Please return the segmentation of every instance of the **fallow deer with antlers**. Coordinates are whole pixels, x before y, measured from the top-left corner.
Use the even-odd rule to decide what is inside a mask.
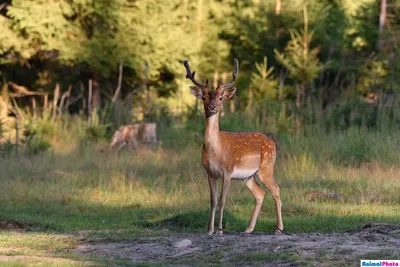
[[[217,179],[222,177],[223,181],[219,204],[219,220],[217,234],[221,235],[223,231],[222,227],[223,213],[228,192],[230,185],[232,179],[240,179],[246,181],[246,185],[255,197],[256,201],[252,216],[244,233],[250,233],[254,230],[258,216],[260,212],[265,193],[255,179],[255,175],[263,182],[274,197],[277,220],[277,228],[276,233],[283,233],[283,226],[279,188],[274,180],[273,173],[277,150],[276,143],[270,138],[259,132],[230,132],[220,131],[219,126],[219,112],[223,105],[223,101],[232,97],[235,93],[236,89],[234,86],[238,72],[239,67],[239,63],[237,59],[234,60],[234,71],[232,75],[232,81],[224,85],[219,81],[216,89],[211,91],[207,79],[205,83],[198,82],[195,78],[195,72],[192,72],[187,61],[183,61],[187,72],[186,78],[190,79],[195,86],[189,86],[192,94],[203,101],[206,120],[206,126],[204,136],[204,143],[202,151],[202,163],[208,175],[208,180],[210,188],[211,216],[210,214],[208,234],[214,234],[214,223],[218,196],[217,187]]]

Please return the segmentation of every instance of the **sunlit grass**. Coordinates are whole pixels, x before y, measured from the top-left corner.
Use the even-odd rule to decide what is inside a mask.
[[[208,187],[204,172],[200,164],[199,148],[191,147],[181,151],[161,150],[136,153],[101,153],[93,151],[80,155],[76,153],[66,156],[43,156],[18,160],[6,160],[1,163],[3,175],[0,198],[4,204],[1,208],[3,218],[17,220],[40,227],[66,231],[81,229],[131,227],[138,229],[154,225],[178,215],[201,211],[207,217],[209,196]],[[394,216],[398,211],[395,206],[400,202],[398,175],[399,168],[392,165],[385,165],[378,162],[367,163],[359,167],[349,167],[337,165],[330,161],[320,162],[311,154],[306,152],[297,154],[283,154],[277,165],[275,177],[281,189],[285,217],[310,216],[363,216],[381,218]],[[252,195],[240,181],[234,181],[228,199],[227,211],[233,213],[241,222],[241,228],[245,227],[245,222],[250,215],[254,201]],[[340,195],[340,199],[332,200],[310,201],[307,195],[314,190],[334,193]],[[263,214],[267,214],[269,218],[274,217],[272,198],[268,194],[263,209]],[[314,231],[311,224],[305,231]],[[58,218],[68,219],[61,223]],[[260,221],[266,220],[265,216],[261,216]]]
[[[83,266],[83,262],[79,260],[70,259],[57,254],[60,252],[65,252],[76,247],[77,241],[75,237],[57,234],[45,233],[19,232],[0,231],[0,266]]]
[[[65,259],[59,258],[60,259],[47,257],[29,256],[15,256],[10,258],[1,262],[0,261],[0,266],[14,267],[31,266],[49,266],[47,267],[56,266],[64,267],[77,266],[96,266],[95,264],[91,264],[87,262],[80,262],[72,260]]]
[[[60,235],[48,233],[17,232],[4,231],[0,231],[0,247],[3,251],[5,249],[15,250],[19,250],[24,249],[33,250],[33,249],[50,251],[54,252],[61,251],[74,248],[76,246],[76,242],[73,238],[64,235]]]
[[[100,152],[96,147],[75,150],[69,154],[51,153],[30,157],[3,159],[0,163],[0,220],[15,221],[22,223],[33,233],[0,232],[0,255],[7,255],[14,247],[14,253],[38,256],[57,255],[58,251],[65,251],[76,246],[79,232],[85,230],[100,239],[119,240],[139,235],[167,234],[173,232],[206,232],[209,213],[209,191],[205,173],[200,163],[200,145],[193,144],[184,149],[162,149],[129,153]],[[385,222],[398,223],[400,211],[400,185],[398,178],[400,167],[396,162],[397,140],[380,138],[381,146],[387,146],[383,158],[371,156],[363,161],[349,164],[344,155],[339,153],[329,134],[312,141],[309,137],[295,138],[283,144],[276,168],[275,178],[281,190],[285,228],[288,233],[345,231],[372,222]],[[224,228],[234,231],[243,231],[248,223],[255,200],[242,181],[233,181],[228,197]],[[267,194],[256,228],[260,232],[274,232],[276,220],[272,196]],[[309,194],[314,191],[331,193],[341,197],[330,199],[310,199]],[[14,260],[15,267],[24,265],[25,258]],[[376,133],[367,134],[364,139],[374,140]],[[82,263],[81,259],[76,262],[65,262],[66,266]],[[372,151],[381,149],[374,142]],[[343,140],[343,135],[337,138]]]

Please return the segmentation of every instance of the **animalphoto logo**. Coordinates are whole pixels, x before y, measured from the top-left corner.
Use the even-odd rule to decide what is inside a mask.
[[[360,260],[360,266],[362,267],[379,266],[392,267],[396,267],[400,266],[400,260]]]

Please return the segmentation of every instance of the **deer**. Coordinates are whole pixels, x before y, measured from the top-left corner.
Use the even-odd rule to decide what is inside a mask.
[[[244,232],[249,233],[253,232],[260,212],[265,195],[265,192],[257,182],[256,177],[264,184],[271,193],[274,199],[276,215],[277,219],[276,234],[283,233],[282,209],[282,203],[280,197],[280,190],[274,179],[273,173],[277,154],[277,143],[271,138],[259,132],[232,132],[220,131],[219,124],[219,113],[222,109],[224,100],[230,99],[236,92],[235,84],[239,69],[239,61],[234,58],[234,70],[232,74],[232,80],[225,85],[219,80],[215,89],[210,88],[207,78],[204,84],[195,79],[195,72],[191,71],[188,61],[183,61],[187,72],[186,76],[195,86],[189,87],[192,94],[203,102],[206,123],[204,134],[204,143],[202,149],[202,164],[208,176],[208,180],[210,192],[210,200],[211,210],[208,228],[208,235],[214,234],[214,226],[218,194],[218,185],[217,180],[222,177],[222,187],[219,202],[219,219],[216,235],[223,235],[223,214],[227,196],[230,186],[232,180],[243,180],[248,189],[252,192],[255,198],[255,204],[252,215],[247,227]]]
[[[128,147],[134,149],[138,149],[142,145],[147,145],[151,144],[153,145],[157,144],[157,123],[143,123],[139,124],[126,125],[122,126],[116,131],[112,137],[111,142],[109,146],[110,149],[117,147],[117,151],[118,151],[125,146],[128,145]]]

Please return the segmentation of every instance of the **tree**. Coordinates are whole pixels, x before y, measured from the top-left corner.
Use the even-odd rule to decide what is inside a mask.
[[[268,67],[267,57],[264,57],[263,63],[257,63],[255,64],[257,71],[256,73],[252,73],[251,84],[252,88],[256,89],[256,94],[257,98],[261,101],[272,100],[276,99],[278,91],[278,84],[276,79],[273,75],[274,67]]]
[[[285,49],[285,53],[282,53],[277,50],[274,50],[277,59],[289,72],[290,77],[299,83],[296,89],[296,129],[298,133],[301,125],[300,113],[302,98],[308,86],[319,74],[323,68],[319,61],[318,55],[319,51],[319,47],[311,49],[310,46],[313,35],[313,30],[309,34],[308,27],[307,7],[304,3],[303,9],[304,19],[304,30],[300,32],[294,29],[290,30],[291,40]]]

